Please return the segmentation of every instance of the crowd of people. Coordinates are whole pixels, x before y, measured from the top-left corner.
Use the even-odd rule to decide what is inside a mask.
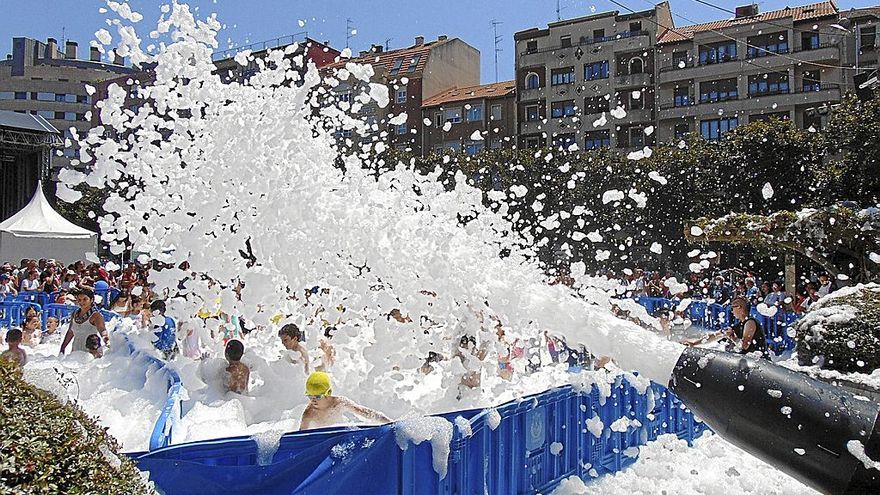
[[[737,297],[743,297],[754,307],[760,304],[799,314],[806,312],[812,303],[836,289],[833,280],[824,272],[802,281],[794,294],[786,292],[784,281],[770,277],[763,278],[746,271],[735,269],[726,270],[710,277],[702,273],[692,272],[683,276],[670,271],[647,271],[640,268],[633,269],[625,269],[619,273],[609,272],[602,274],[607,278],[619,281],[620,287],[617,292],[620,297],[653,297],[671,299],[684,299],[703,300],[724,305],[730,304]]]

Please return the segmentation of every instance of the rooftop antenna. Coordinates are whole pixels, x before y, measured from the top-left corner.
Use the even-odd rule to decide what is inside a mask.
[[[494,52],[495,74],[495,82],[498,83],[498,53],[503,50],[499,47],[503,37],[497,34],[497,26],[503,23],[494,19],[491,22],[493,30],[494,38]]]
[[[561,11],[569,7],[561,7],[560,4],[560,0],[556,0],[556,11],[557,21],[561,21]]]
[[[357,31],[354,26],[351,18],[346,18],[346,48],[350,48],[350,39],[357,35]]]
[[[385,40],[385,51],[389,51],[390,49],[390,41],[394,40],[392,39],[394,38],[388,38],[386,39]]]

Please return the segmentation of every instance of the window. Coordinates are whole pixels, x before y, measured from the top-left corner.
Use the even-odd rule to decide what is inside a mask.
[[[700,83],[700,103],[708,103],[719,102],[738,99],[737,83],[736,78],[732,78],[722,80]]]
[[[535,73],[530,73],[526,76],[525,83],[525,89],[540,89],[540,80],[539,76]]]
[[[640,21],[635,21],[637,22],[630,22],[629,25],[629,32],[632,33],[641,32],[642,30],[642,25]]]
[[[55,95],[54,93],[46,92],[38,92],[37,91],[35,100],[36,99],[39,101],[56,101],[55,99]]]
[[[602,96],[595,96],[593,97],[587,97],[585,100],[584,109],[584,113],[588,115],[593,114],[597,114],[609,111],[609,100]]]
[[[532,53],[537,52],[538,49],[536,40],[531,40],[527,42],[526,48],[526,52],[528,53]]]
[[[687,106],[691,104],[690,99],[690,89],[687,87],[676,87],[674,90],[674,98],[673,107],[680,107]]]
[[[594,29],[593,32],[593,42],[602,41],[605,39],[605,30],[603,29]]]
[[[55,113],[54,111],[54,119],[57,120],[64,120],[65,116],[65,112],[60,112],[56,111]]]
[[[803,91],[818,91],[821,89],[820,76],[820,72],[817,70],[813,70],[809,71],[804,71],[802,78],[803,78]]]
[[[401,57],[397,57],[399,58],[394,59],[392,66],[389,72],[389,74],[393,76],[397,75],[401,67],[403,62],[403,58]]]
[[[640,110],[645,108],[645,102],[641,91],[630,91],[627,98],[628,106],[628,110]]]
[[[434,122],[436,127],[438,128],[442,128],[444,124],[443,112],[436,112],[434,116]]]
[[[492,104],[491,109],[490,120],[495,121],[500,121],[502,118],[502,105],[498,104]]]
[[[0,100],[10,100],[15,99],[15,92],[7,91],[0,91]]]
[[[811,128],[816,131],[821,130],[822,126],[822,119],[821,115],[817,112],[813,111],[814,112],[805,112],[803,119],[803,129],[808,130]]]
[[[609,77],[609,63],[606,59],[606,61],[597,62],[585,65],[584,79],[588,81],[601,79],[605,79]]]
[[[690,124],[685,122],[675,124],[674,129],[674,135],[675,139],[683,139],[690,131]]]
[[[503,139],[501,138],[492,138],[490,142],[490,148],[493,149],[497,149],[502,147],[503,145]]]
[[[701,121],[701,134],[704,139],[713,140],[721,139],[726,133],[738,126],[738,117],[729,117],[731,118],[714,119]]]
[[[705,65],[729,61],[737,59],[737,46],[735,41],[727,41],[729,42],[718,43],[710,45],[701,46],[699,50],[699,65]]]
[[[56,93],[55,96],[55,101],[58,102],[65,102],[65,94],[60,94]]]
[[[41,111],[37,111],[37,115],[44,118],[45,119],[54,119],[55,115],[56,114],[52,111],[47,111],[39,110]]]
[[[571,35],[560,36],[560,44],[562,48],[572,47],[571,39]]]
[[[569,68],[553,69],[551,71],[551,86],[555,86],[560,85],[574,83],[574,67],[567,67]]]
[[[399,104],[405,104],[407,100],[407,90],[404,86],[404,88],[401,88],[396,91],[396,103]]]
[[[343,129],[341,130],[336,132],[336,137],[339,138],[351,138],[353,134],[353,133],[352,129]]]
[[[575,104],[574,100],[565,100],[567,101],[552,102],[551,107],[551,118],[561,118],[575,115]]]
[[[344,92],[346,93],[341,93],[338,95],[340,103],[341,102],[350,102],[351,100],[351,93],[349,92]]]
[[[588,150],[593,149],[597,149],[603,147],[610,147],[611,144],[610,139],[610,132],[606,129],[601,131],[589,131],[585,133],[585,144],[584,148]]]
[[[418,54],[414,56],[413,56],[407,69],[407,73],[411,73],[415,72],[421,57],[421,56],[422,55]]]
[[[76,95],[76,102],[82,104],[91,104],[92,102],[92,97],[88,95]]]
[[[785,73],[772,73],[770,74],[762,74],[749,76],[748,92],[749,96],[756,96],[789,93],[789,86],[788,75]]]
[[[85,114],[83,113],[76,113],[76,120],[79,121],[85,121]]]
[[[876,40],[876,26],[866,26],[860,28],[860,49],[864,51],[873,50],[875,46]]]
[[[644,63],[642,59],[637,56],[629,61],[628,68],[628,74],[640,74],[644,72]]]
[[[530,149],[536,149],[542,147],[544,141],[538,136],[529,136],[524,138],[525,148]]]
[[[787,53],[789,49],[787,37],[787,33],[781,32],[756,37],[748,38],[747,58],[757,58],[767,56],[776,53]]]
[[[465,153],[470,156],[476,155],[478,153],[483,149],[483,141],[467,141],[465,144]]]
[[[628,147],[635,148],[643,148],[646,144],[646,136],[644,132],[644,128],[640,127],[631,127],[627,129]]]
[[[553,137],[553,148],[559,148],[568,149],[571,145],[576,143],[574,133],[567,133],[565,134],[559,134]]]
[[[445,121],[450,122],[454,124],[462,122],[461,110],[460,106],[459,107],[451,108],[445,110]]]
[[[675,51],[672,55],[672,68],[683,68],[687,67],[688,63],[687,64],[688,52],[686,51]]]
[[[396,126],[396,134],[399,135],[403,135],[407,133],[408,131],[407,125],[405,122]]]
[[[811,50],[819,48],[819,33],[809,32],[805,32],[807,33],[802,33],[801,48],[803,50]]]
[[[483,108],[482,104],[474,104],[467,110],[466,119],[469,122],[479,122],[483,120]]]
[[[26,100],[28,95],[27,96],[27,92],[15,92],[15,99],[18,100]]]
[[[539,105],[535,104],[531,105],[527,105],[525,108],[525,122],[533,122],[537,121],[541,119],[541,117],[539,109]]]

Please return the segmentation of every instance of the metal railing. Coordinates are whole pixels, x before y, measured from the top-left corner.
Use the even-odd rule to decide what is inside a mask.
[[[212,53],[212,61],[218,61],[232,58],[240,52],[247,50],[256,52],[269,50],[285,46],[304,41],[308,35],[307,31],[300,32],[272,39],[235,47]]]
[[[586,46],[600,43],[611,42],[617,40],[641,36],[646,36],[650,34],[648,31],[639,31],[623,32],[615,35],[596,38],[583,38],[577,43],[572,43],[569,45],[557,45],[541,49],[531,50],[527,50],[520,53],[521,56],[545,53],[563,49],[574,48],[580,46]]]

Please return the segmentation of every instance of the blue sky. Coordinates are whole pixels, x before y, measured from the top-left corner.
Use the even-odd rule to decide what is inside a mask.
[[[346,19],[350,18],[357,31],[350,44],[354,51],[366,49],[373,43],[383,43],[390,38],[389,45],[393,48],[412,44],[415,36],[423,35],[428,41],[442,34],[463,39],[480,50],[482,57],[482,82],[495,81],[493,34],[490,21],[499,20],[498,33],[503,38],[499,55],[498,74],[501,80],[513,78],[513,32],[532,27],[542,27],[556,19],[556,0],[444,0],[440,1],[392,0],[374,1],[310,0],[193,0],[188,3],[203,17],[215,11],[226,28],[218,38],[223,49],[231,43],[241,45],[304,31],[315,39],[330,41],[331,45],[342,48],[346,45]],[[98,28],[105,27],[106,15],[97,11],[105,3],[94,0],[0,0],[0,57],[10,52],[12,36],[25,36],[44,40],[49,37],[79,41],[81,55]],[[696,22],[726,18],[731,15],[691,0],[671,0],[672,11]],[[607,1],[559,0],[562,18],[569,18],[610,10],[624,10]],[[140,29],[143,39],[155,25],[160,5],[169,2],[156,0],[132,0],[129,5],[146,16]],[[759,3],[760,10],[765,11],[809,3],[815,0],[769,0]],[[838,0],[841,10],[879,4],[880,0]],[[635,11],[652,7],[650,0],[618,0]],[[748,1],[710,0],[714,4],[730,9]],[[676,25],[691,24],[681,17],[675,17]],[[299,20],[305,21],[305,27],[299,27]]]

